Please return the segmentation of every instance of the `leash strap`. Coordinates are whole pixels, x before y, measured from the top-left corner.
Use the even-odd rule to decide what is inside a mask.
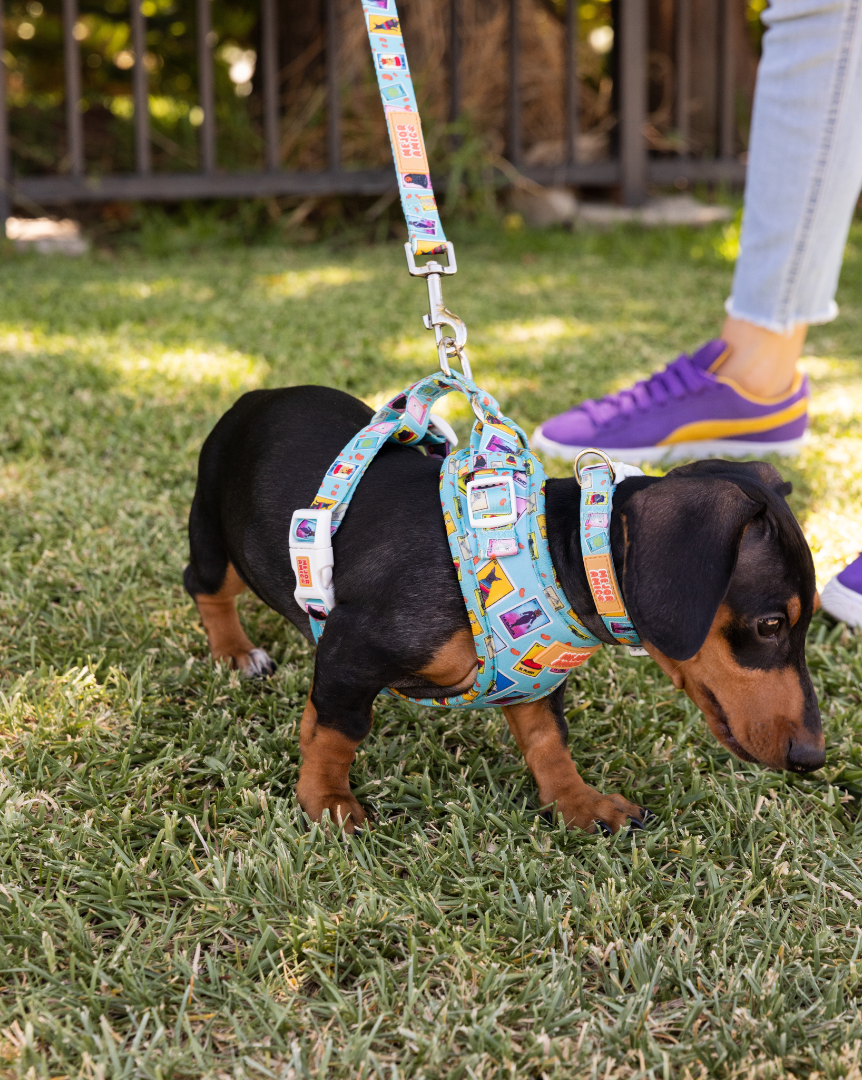
[[[392,148],[402,207],[407,225],[411,250],[414,255],[446,254],[447,242],[441,223],[431,182],[430,171],[414,89],[405,52],[400,21],[394,0],[362,0],[363,11]]]

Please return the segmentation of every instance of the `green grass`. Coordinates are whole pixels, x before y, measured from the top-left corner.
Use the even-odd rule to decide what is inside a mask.
[[[251,684],[210,663],[197,617],[180,584],[198,447],[218,416],[245,388],[315,380],[376,401],[432,368],[430,336],[421,328],[422,284],[408,279],[400,248],[213,248],[159,257],[98,253],[78,261],[5,255],[0,269],[0,1076],[19,1077],[541,1078],[857,1077],[862,1063],[862,828],[858,798],[862,791],[862,639],[818,615],[808,652],[824,715],[829,763],[819,775],[802,779],[737,763],[713,741],[699,715],[651,663],[608,649],[572,678],[567,701],[573,754],[588,782],[648,804],[657,820],[637,837],[568,835],[537,818],[535,788],[498,712],[436,712],[384,698],[352,774],[358,797],[377,812],[376,827],[350,842],[304,820],[292,795],[298,764],[298,721],[309,683],[312,652],[298,634],[248,596],[240,604],[251,636],[280,662],[275,678]],[[464,235],[459,240],[459,277],[445,284],[448,304],[468,321],[475,374],[527,429],[550,412],[644,374],[715,333],[731,273],[721,232]],[[855,227],[844,269],[840,321],[812,332],[807,366],[816,377],[813,441],[788,474],[823,582],[862,542],[862,227]],[[464,406],[451,399],[450,419],[466,431]]]

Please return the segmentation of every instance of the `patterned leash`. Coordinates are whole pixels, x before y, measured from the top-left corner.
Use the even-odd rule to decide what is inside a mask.
[[[362,0],[363,11],[391,144],[401,202],[409,237],[405,249],[410,275],[426,278],[431,312],[423,318],[426,328],[434,330],[441,370],[448,376],[452,374],[449,359],[457,358],[464,376],[470,380],[472,376],[465,350],[467,332],[464,322],[446,308],[442,297],[441,276],[456,274],[457,266],[453,244],[445,238],[433,190],[418,108],[403,41],[400,21],[394,0]],[[433,259],[422,265],[416,265],[415,256],[447,254],[447,266]],[[443,333],[446,326],[451,334]]]

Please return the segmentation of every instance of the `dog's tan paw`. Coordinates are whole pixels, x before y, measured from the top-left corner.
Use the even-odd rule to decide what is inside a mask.
[[[320,822],[325,811],[329,811],[330,820],[337,826],[342,827],[346,833],[352,833],[367,821],[367,814],[355,798],[351,794],[310,792],[297,790],[297,794],[302,809],[313,821]]]
[[[610,833],[615,833],[629,822],[635,827],[643,827],[647,811],[616,794],[604,795],[592,788],[584,785],[570,791],[565,792],[558,796],[556,802],[557,813],[562,815],[568,828],[579,828],[589,833],[594,833],[598,829]]]
[[[254,647],[248,651],[238,652],[228,658],[231,667],[238,669],[244,675],[248,677],[259,677],[271,675],[276,669],[276,664],[263,649]]]

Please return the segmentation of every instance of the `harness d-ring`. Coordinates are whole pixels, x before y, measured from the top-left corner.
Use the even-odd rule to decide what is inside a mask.
[[[581,479],[579,465],[582,458],[591,455],[601,458],[609,470],[612,482],[616,485],[616,470],[612,461],[602,450],[594,448],[585,448],[579,452],[575,459],[573,468],[576,481],[581,486]]]

